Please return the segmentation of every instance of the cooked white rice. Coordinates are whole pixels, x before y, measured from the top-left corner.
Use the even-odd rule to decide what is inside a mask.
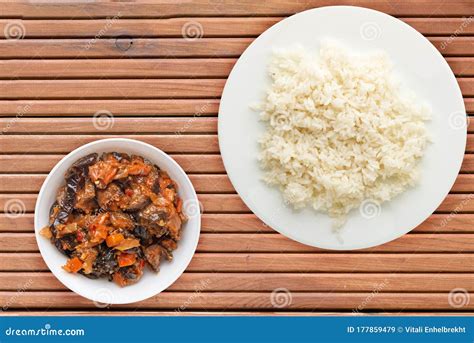
[[[324,42],[318,54],[299,47],[275,52],[268,69],[273,81],[261,106],[261,119],[267,123],[267,131],[260,141],[261,149],[260,161],[265,172],[264,179],[268,184],[279,186],[286,201],[298,209],[310,205],[315,209],[343,221],[347,213],[369,199],[378,204],[389,200],[415,184],[419,176],[418,163],[424,152],[428,141],[425,122],[430,116],[429,108],[416,102],[413,96],[402,91],[394,76],[391,61],[386,53],[379,52],[368,55],[354,55],[335,43]]]

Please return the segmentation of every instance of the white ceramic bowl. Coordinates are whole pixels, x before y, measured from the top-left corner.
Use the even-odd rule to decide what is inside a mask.
[[[168,155],[156,147],[136,140],[117,138],[95,141],[80,147],[65,156],[52,170],[43,184],[38,197],[35,209],[35,235],[41,253],[47,265],[54,275],[67,287],[78,294],[95,302],[98,307],[108,304],[122,304],[140,301],[155,295],[169,287],[184,271],[190,262],[197,246],[200,230],[200,208],[196,193],[191,182],[181,167]],[[183,226],[182,238],[173,254],[174,258],[172,262],[162,261],[158,275],[146,267],[146,269],[141,280],[133,285],[122,288],[114,283],[104,279],[91,280],[81,275],[68,273],[62,269],[67,259],[49,240],[39,235],[39,231],[48,224],[48,219],[50,208],[55,201],[57,189],[64,183],[64,175],[67,169],[78,159],[91,153],[113,152],[113,151],[139,155],[151,161],[169,174],[179,187],[178,191],[184,203],[183,210],[189,219]]]

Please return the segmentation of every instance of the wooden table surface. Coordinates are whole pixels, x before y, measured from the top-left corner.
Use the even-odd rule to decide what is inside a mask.
[[[474,0],[362,1],[187,1],[182,4],[163,1],[134,3],[110,2],[59,3],[13,2],[0,3],[0,208],[0,301],[5,314],[65,314],[78,313],[153,314],[242,314],[400,313],[470,313],[474,308],[469,292],[474,292],[474,136],[469,134],[464,164],[453,188],[443,203],[429,219],[409,234],[382,246],[355,252],[334,252],[308,247],[292,241],[262,224],[248,209],[235,192],[225,172],[219,152],[217,137],[217,114],[221,92],[231,68],[244,49],[264,30],[291,14],[323,5],[348,4],[370,7],[398,17],[425,35],[441,52],[453,70],[461,87],[468,113],[474,114],[474,35]],[[66,289],[49,271],[38,251],[33,232],[33,211],[38,190],[49,171],[61,157],[82,144],[106,137],[130,137],[150,143],[171,154],[191,177],[203,207],[202,232],[196,254],[186,272],[165,292],[140,303],[106,307],[83,298]]]

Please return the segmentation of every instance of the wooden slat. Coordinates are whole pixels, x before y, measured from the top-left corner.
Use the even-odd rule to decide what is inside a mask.
[[[10,40],[0,40],[0,57],[4,59],[19,58],[90,58],[135,57],[237,57],[244,51],[253,40],[253,38],[203,38],[195,40],[180,38],[153,39],[143,38],[121,38],[117,39],[100,39],[91,44],[91,40],[83,39],[32,39]],[[474,37],[458,37],[446,44],[447,37],[430,37],[429,39],[438,50],[445,56],[460,56],[464,55],[473,56]]]
[[[329,272],[333,273],[342,272],[433,272],[437,273],[444,270],[451,272],[474,272],[474,254],[440,254],[436,253],[432,254],[394,253],[380,254],[374,253],[364,254],[330,253],[300,254],[268,253],[196,253],[187,270],[194,272],[295,272],[299,273],[322,272]],[[48,270],[40,254],[36,253],[0,253],[0,271],[44,271]]]
[[[181,79],[127,80],[119,80],[4,80],[0,80],[0,99],[28,99],[32,98],[39,99],[44,98],[48,99],[83,98],[116,98],[120,97],[131,98],[164,98],[169,97],[192,98],[213,98],[220,97],[226,80],[218,79],[197,79],[193,80]],[[470,96],[474,95],[474,78],[458,78],[458,82],[464,96]]]
[[[450,190],[453,192],[474,192],[474,175],[470,174],[459,174],[457,178],[455,183],[452,189]]]
[[[0,155],[0,173],[48,173],[52,168],[65,155],[25,155]],[[186,172],[215,173],[224,173],[225,169],[220,155],[171,155],[171,157],[177,161]],[[474,154],[465,154],[461,170],[461,172],[468,173],[474,172]]]
[[[322,249],[310,247],[291,240],[281,235],[269,234],[210,234],[202,233],[199,242],[197,249],[198,252],[278,252],[286,253],[291,252],[299,253],[308,252],[321,252]],[[385,244],[371,248],[362,250],[355,252],[470,252],[474,252],[474,234],[438,234],[433,235],[419,234],[412,234],[403,236],[395,240]],[[34,252],[38,251],[36,240],[34,234],[30,233],[0,233],[0,251],[5,252]]]
[[[426,291],[426,285],[430,284],[430,291],[449,291],[455,288],[463,288],[469,291],[474,291],[474,275],[468,274],[408,274],[400,273],[384,274],[314,273],[200,273],[185,273],[175,282],[166,291],[194,291],[197,285],[204,285],[202,292],[243,291],[272,291],[277,288],[285,288],[295,292],[342,291],[372,291],[376,288],[381,288],[379,292],[391,292],[395,291],[412,292]],[[65,286],[57,280],[53,274],[48,272],[9,272],[0,274],[0,291],[13,291],[27,287],[27,291],[44,290],[68,290]]]
[[[443,201],[439,207],[438,207],[437,211],[444,212],[453,212],[455,213],[470,212],[474,211],[474,194],[449,194]]]
[[[69,38],[73,37],[77,38],[94,37],[101,31],[101,38],[107,38],[120,36],[139,37],[181,37],[183,33],[183,26],[195,24],[204,37],[230,37],[257,36],[270,27],[282,20],[285,17],[263,17],[217,18],[194,17],[163,19],[122,19],[118,18],[112,19],[89,19],[86,26],[81,20],[21,20],[24,30],[24,38]],[[474,33],[474,29],[469,25],[464,24],[467,20],[463,18],[399,18],[424,35],[452,35],[462,26],[466,27],[457,35],[468,35]],[[8,32],[8,25],[19,21],[8,19],[0,19],[0,38],[8,38],[4,32]]]
[[[60,116],[64,115],[87,116],[92,116],[95,112],[106,109],[111,112],[116,116],[127,115],[125,116],[138,115],[192,115],[197,113],[208,114],[217,114],[219,106],[219,99],[161,99],[151,100],[147,99],[133,100],[124,99],[116,100],[95,100],[89,99],[87,100],[18,100],[14,101],[4,100],[0,100],[0,116],[15,116],[19,113],[26,113],[27,116]],[[464,98],[467,113],[474,113],[474,98]]]
[[[473,96],[474,94],[474,78],[458,78],[457,80],[463,94],[463,96]],[[473,42],[472,50],[474,54],[474,40]]]
[[[236,58],[216,58],[210,59],[204,58],[202,59],[105,59],[81,60],[0,60],[0,78],[114,78],[158,78],[163,77],[167,78],[194,77],[227,77],[236,61]],[[457,59],[451,63],[458,70],[467,69],[467,74],[471,68],[468,60]]]
[[[0,118],[0,128],[4,128],[3,133],[14,134],[23,133],[48,133],[52,132],[59,133],[73,133],[78,134],[97,133],[101,131],[105,131],[109,133],[119,133],[123,132],[140,133],[151,133],[155,134],[164,133],[174,133],[178,134],[195,133],[217,133],[217,118],[196,117],[186,118],[148,118],[144,120],[141,118],[115,118],[105,113],[104,121],[101,125],[100,112],[97,117],[85,118],[65,118],[55,119],[53,124],[50,118],[23,118],[13,123],[11,118]]]
[[[82,78],[180,78],[186,77],[190,78],[201,77],[214,78],[227,77],[236,62],[235,58],[203,58],[199,59],[101,59],[59,60],[0,60],[0,78],[34,78],[57,79]],[[474,57],[451,57],[446,59],[456,76],[474,76]]]
[[[429,217],[421,224],[416,228],[415,228],[413,232],[427,233],[438,232],[447,232],[451,233],[462,232],[474,232],[474,214],[460,214],[455,212],[448,214],[433,214]],[[466,208],[468,207],[466,204]]]
[[[136,139],[152,144],[168,153],[217,153],[219,150],[218,145],[217,136],[213,135],[121,135],[117,136],[111,135],[82,135],[78,136],[64,135],[57,135],[53,136],[43,135],[16,135],[0,136],[0,144],[3,153],[19,152],[32,153],[36,152],[59,153],[68,153],[74,149],[86,143],[101,139],[116,137]]]
[[[467,113],[474,113],[474,98],[465,98],[464,101]]]
[[[195,40],[190,40],[182,38],[151,39],[143,38],[120,38],[116,39],[100,39],[91,44],[91,39],[32,39],[10,40],[0,40],[0,58],[11,58],[92,58],[97,57],[101,58],[124,57],[166,57],[170,58],[183,57],[237,57],[244,51],[253,40],[252,38],[203,38]],[[452,51],[462,51],[467,42],[455,43],[455,41],[445,49],[444,53],[448,54]]]
[[[354,309],[365,303],[364,309],[398,309],[402,310],[417,309],[446,310],[460,310],[451,306],[448,300],[448,292],[427,294],[419,293],[380,293],[375,296],[371,293],[301,293],[293,292],[286,310],[297,309]],[[208,310],[224,308],[229,309],[276,309],[272,304],[271,292],[258,293],[218,292],[213,293],[179,292],[164,292],[156,296],[135,304],[119,305],[112,305],[111,308],[134,308],[177,309],[188,303],[187,310]],[[53,298],[55,308],[96,308],[93,302],[70,292],[25,292],[20,296],[15,296],[16,292],[10,292],[2,291],[0,295],[0,304],[9,304],[8,308],[49,308]],[[474,304],[469,302],[461,310],[467,310],[474,309]],[[368,297],[372,301],[365,301]],[[191,296],[194,301],[189,301]]]
[[[375,9],[392,15],[405,16],[467,16],[474,13],[470,0],[455,0],[448,2],[440,0],[428,0],[416,2],[408,0],[397,1],[396,6],[383,0],[361,0],[356,2],[349,0],[338,1],[334,0],[282,1],[275,1],[271,3],[246,0],[236,2],[227,0],[215,2],[211,2],[207,0],[191,0],[178,6],[165,0],[161,0],[151,3],[142,2],[138,5],[131,2],[72,3],[64,2],[59,7],[57,3],[37,2],[2,2],[1,17],[20,18],[83,18],[87,19],[112,17],[119,14],[121,18],[164,18],[176,16],[204,16],[209,15],[232,16],[242,16],[246,15],[255,16],[274,16],[289,15],[304,10],[321,6],[342,5],[355,5]]]
[[[461,168],[461,172],[474,172],[474,155],[468,154],[467,153],[464,157],[463,162]],[[473,126],[474,128],[474,120],[471,120]]]
[[[44,98],[54,99],[75,98],[163,98],[169,97],[192,98],[202,97],[200,98],[219,97],[226,80],[218,79],[198,79],[194,80],[174,79],[153,80],[44,80],[32,80],[0,81],[0,99],[24,99],[33,98],[37,99]]]
[[[158,99],[150,100],[146,99],[134,100],[125,99],[115,100],[87,100],[18,100],[14,101],[6,100],[0,100],[0,116],[15,116],[22,113],[29,116],[45,115],[52,116],[72,115],[83,116],[90,116],[98,111],[106,109],[111,112],[114,116],[125,115],[175,115],[216,114],[219,106],[219,100],[215,99]]]

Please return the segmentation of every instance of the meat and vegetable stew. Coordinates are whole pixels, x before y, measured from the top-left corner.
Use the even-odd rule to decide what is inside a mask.
[[[146,264],[154,271],[158,272],[162,258],[171,261],[181,235],[182,224],[187,220],[182,211],[183,203],[177,192],[178,186],[165,172],[140,156],[112,152],[102,154],[99,159],[98,154],[91,154],[78,160],[70,167],[65,176],[65,185],[58,190],[56,201],[51,208],[48,225],[41,230],[41,235],[49,239],[69,259],[63,269],[72,273],[79,273],[93,279],[105,277],[121,286],[126,286],[137,282],[142,277]]]

